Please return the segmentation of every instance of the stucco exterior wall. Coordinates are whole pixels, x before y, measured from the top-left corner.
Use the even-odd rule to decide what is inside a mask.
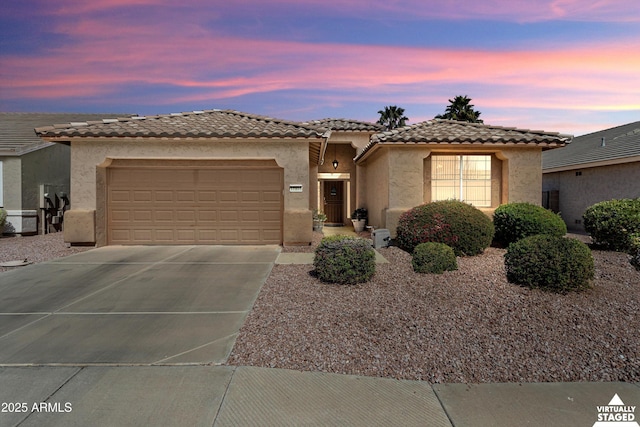
[[[429,158],[433,148],[425,145],[412,147],[403,146],[380,146],[362,166],[366,168],[366,203],[370,208],[370,223],[390,230],[391,236],[395,237],[398,220],[401,214],[411,208],[430,201],[430,190],[427,186],[431,179],[425,164]],[[498,204],[512,202],[527,202],[540,205],[542,188],[541,155],[541,148],[523,148],[483,147],[470,150],[438,146],[436,152],[454,154],[477,153],[492,154],[492,207],[481,209],[490,216]]]
[[[596,203],[607,200],[625,198],[640,198],[640,162],[623,164],[588,168],[543,174],[543,191],[559,191],[559,207],[560,213],[569,230],[583,232],[582,215],[587,208]]]
[[[39,209],[39,184],[47,184],[58,195],[62,192],[69,194],[70,190],[70,147],[60,144],[56,144],[51,146],[32,152],[22,156],[22,183],[23,187],[22,196],[22,203],[23,209]]]
[[[73,210],[85,212],[95,211],[97,206],[96,187],[97,166],[103,163],[107,158],[136,159],[147,158],[164,159],[274,159],[278,165],[284,169],[284,209],[283,222],[284,242],[307,243],[311,241],[312,231],[312,215],[309,204],[309,140],[289,140],[177,140],[99,139],[89,140],[78,139],[71,142],[71,197]],[[303,184],[303,193],[290,193],[288,189],[290,184]],[[85,242],[90,241],[89,237],[84,239]]]
[[[3,204],[5,209],[16,210],[22,209],[22,199],[21,158],[19,157],[2,157],[0,159],[3,163]]]
[[[526,202],[538,205],[541,205],[542,191],[542,152],[541,148],[507,148],[499,151],[506,160],[503,164],[503,176],[506,176],[506,181],[502,181],[505,188],[506,200],[502,200],[502,203],[517,202]]]
[[[368,208],[368,223],[377,228],[386,228],[387,212],[389,205],[389,149],[383,148],[367,159],[366,165],[362,166],[366,169],[365,181],[365,200],[362,201],[362,207]]]

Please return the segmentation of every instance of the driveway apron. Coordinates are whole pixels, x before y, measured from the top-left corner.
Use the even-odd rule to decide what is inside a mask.
[[[223,364],[227,359],[243,321],[250,310],[280,251],[278,246],[130,246],[100,248],[50,262],[20,268],[0,275],[0,366],[54,365],[152,365]]]

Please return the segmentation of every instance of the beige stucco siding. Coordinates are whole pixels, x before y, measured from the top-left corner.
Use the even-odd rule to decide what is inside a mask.
[[[378,228],[386,228],[386,216],[389,205],[389,150],[383,148],[368,159],[365,166],[366,170],[365,199],[361,204],[368,209],[368,223]]]
[[[503,176],[506,176],[506,192],[507,200],[503,200],[502,203],[513,202],[526,202],[538,205],[541,205],[542,179],[542,152],[540,148],[513,148],[501,150],[502,155],[506,160],[506,169],[503,165]]]
[[[4,189],[3,196],[3,200],[4,208],[10,210],[18,210],[22,209],[22,190],[21,167],[21,157],[2,157],[3,167],[3,185]]]
[[[309,141],[304,139],[262,140],[173,140],[155,139],[151,140],[127,139],[118,140],[108,139],[72,140],[71,161],[71,195],[74,210],[91,212],[97,209],[96,180],[96,168],[108,159],[242,159],[264,160],[274,159],[278,165],[284,169],[284,199],[283,230],[285,243],[307,243],[311,241],[312,222],[309,207]],[[288,192],[291,184],[303,184],[303,193]]]
[[[559,191],[559,209],[562,217],[571,231],[583,231],[582,216],[585,210],[590,206],[601,201],[624,198],[640,198],[640,186],[636,183],[640,182],[640,162],[596,167],[543,174],[543,191]]]
[[[109,158],[202,159],[275,159],[278,165],[284,168],[285,190],[291,184],[303,184],[304,191],[300,193],[291,193],[285,191],[285,209],[308,209],[309,194],[305,184],[309,182],[308,140],[271,141],[267,140],[247,141],[218,140],[214,141],[201,140],[181,141],[157,140],[153,141],[125,140],[116,141],[108,140],[72,141],[71,166],[72,170],[71,185],[71,192],[74,202],[73,209],[96,209],[96,167]]]
[[[366,169],[365,190],[366,204],[369,208],[370,224],[389,229],[392,236],[395,236],[398,220],[401,214],[411,208],[430,201],[430,176],[425,174],[430,170],[424,166],[432,152],[456,154],[492,154],[492,209],[482,209],[489,214],[501,203],[520,202],[541,203],[542,180],[541,175],[541,148],[490,146],[467,148],[461,147],[388,145],[379,147],[360,165]]]

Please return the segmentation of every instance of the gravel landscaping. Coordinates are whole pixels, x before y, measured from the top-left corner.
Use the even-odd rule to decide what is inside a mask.
[[[70,255],[76,253],[88,250],[91,247],[68,247],[63,238],[63,233],[49,233],[51,234],[18,237],[4,236],[0,237],[0,264],[12,261],[26,261],[30,263],[36,263],[50,260]],[[22,267],[4,267],[0,265],[0,272]]]
[[[228,364],[245,365],[420,380],[437,383],[600,381],[640,382],[640,315],[640,273],[629,264],[627,254],[593,250],[596,267],[596,276],[593,288],[585,292],[562,295],[520,287],[507,282],[504,267],[504,249],[488,248],[482,256],[458,258],[459,270],[438,275],[413,273],[410,255],[395,247],[378,250],[391,263],[378,265],[374,279],[368,283],[355,286],[327,285],[313,277],[311,265],[275,265],[239,335]]]

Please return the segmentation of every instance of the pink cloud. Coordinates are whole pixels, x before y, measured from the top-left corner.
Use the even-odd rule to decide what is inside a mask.
[[[503,95],[485,99],[485,104],[490,106],[508,103],[518,107],[550,108],[563,106],[567,108],[611,110],[640,109],[640,57],[628,53],[640,50],[640,41],[611,45],[587,46],[547,51],[482,51],[304,43],[208,37],[179,37],[166,39],[140,28],[122,32],[107,40],[93,40],[93,31],[102,32],[98,25],[82,25],[77,28],[89,42],[68,47],[37,58],[14,57],[5,59],[3,93],[16,96],[53,98],[107,93],[109,87],[131,84],[161,85],[199,90],[197,94],[183,94],[166,101],[211,101],[244,95],[290,89],[342,91],[358,95],[406,90],[417,94],[408,97],[420,98],[439,85],[473,86],[479,82]],[[138,43],[131,43],[132,34],[137,34]]]

